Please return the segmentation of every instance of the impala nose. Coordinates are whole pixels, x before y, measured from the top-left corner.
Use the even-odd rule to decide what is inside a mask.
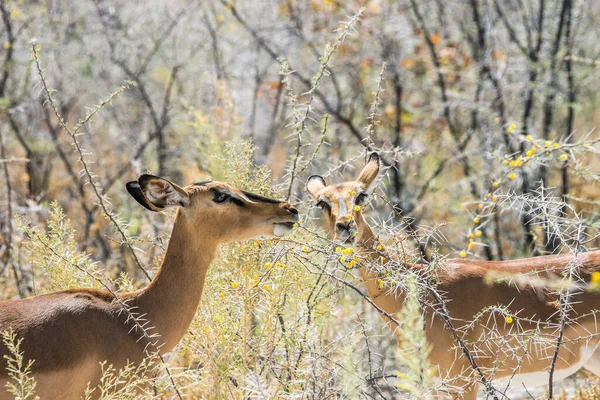
[[[350,229],[350,224],[348,223],[346,224],[338,222],[336,225],[337,230],[341,232],[345,231],[349,231]]]
[[[287,210],[291,215],[292,213],[293,218],[297,221],[299,220],[299,213],[297,209],[290,204],[289,203],[285,203],[283,206],[283,208]]]

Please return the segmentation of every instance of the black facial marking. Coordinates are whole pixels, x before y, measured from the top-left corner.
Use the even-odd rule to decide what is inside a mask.
[[[244,191],[242,191],[243,194],[251,200],[254,201],[268,203],[277,204],[281,203],[281,201],[269,198],[263,196],[248,192]]]
[[[359,205],[360,204],[364,202],[367,198],[369,196],[365,193],[359,193],[355,200],[355,204]]]
[[[315,205],[318,207],[322,209],[322,210],[326,210],[329,211],[330,209],[330,207],[328,203],[324,201],[320,201]]]

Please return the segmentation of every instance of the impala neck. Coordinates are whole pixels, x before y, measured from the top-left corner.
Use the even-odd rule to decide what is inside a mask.
[[[397,291],[387,294],[390,288],[387,286],[380,290],[378,279],[383,279],[382,275],[370,269],[366,269],[361,267],[359,271],[366,285],[369,296],[375,303],[380,308],[388,313],[393,315],[401,310],[404,299],[404,295],[401,291]],[[356,242],[357,251],[364,257],[370,259],[373,263],[377,263],[381,262],[381,256],[388,257],[388,253],[384,247],[380,252],[375,249],[379,244],[378,238],[362,215],[357,215],[356,220],[359,235]]]
[[[218,243],[210,240],[209,235],[205,235],[199,240],[197,227],[193,226],[183,211],[178,210],[168,247],[159,271],[150,284],[140,292],[137,303],[141,314],[146,313],[150,326],[155,328],[149,333],[155,333],[160,335],[159,343],[164,344],[160,352],[168,352],[176,345],[186,332],[193,319],[200,301],[208,268],[215,255]]]

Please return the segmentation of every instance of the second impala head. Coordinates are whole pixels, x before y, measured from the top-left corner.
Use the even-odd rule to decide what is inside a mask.
[[[379,157],[377,153],[372,153],[367,163],[360,173],[356,180],[343,182],[338,184],[327,185],[325,179],[319,175],[313,175],[308,178],[306,185],[307,190],[312,197],[317,201],[316,205],[321,208],[326,219],[327,226],[331,238],[347,242],[353,239],[358,229],[356,221],[356,217],[360,212],[360,208],[367,198],[369,194],[370,187],[374,183],[379,171]]]
[[[214,239],[221,243],[243,240],[264,235],[283,236],[291,231],[294,225],[299,219],[298,211],[289,203],[265,197],[237,189],[228,184],[214,181],[195,184],[183,188],[163,178],[151,175],[143,175],[136,181],[129,182],[126,186],[129,193],[143,206],[152,211],[160,211],[169,207],[179,207],[185,218],[198,229],[198,233]]]

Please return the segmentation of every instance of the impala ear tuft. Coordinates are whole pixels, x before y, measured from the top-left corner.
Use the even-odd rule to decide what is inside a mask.
[[[307,179],[306,188],[309,193],[313,198],[318,199],[319,193],[321,190],[327,186],[325,180],[322,176],[318,175],[312,175]]]
[[[177,185],[163,178],[154,175],[144,174],[137,181],[129,182],[126,186],[129,193],[142,205],[148,209],[154,211],[160,211],[167,207],[176,206],[187,206],[190,202],[189,196],[185,190]]]
[[[380,161],[379,154],[375,152],[370,154],[367,163],[358,176],[357,181],[362,187],[363,191],[367,191],[372,184],[375,180],[379,172],[380,165]]]
[[[136,201],[147,209],[151,211],[161,211],[153,206],[146,198],[144,194],[138,181],[131,181],[126,184],[126,188],[129,193]]]

